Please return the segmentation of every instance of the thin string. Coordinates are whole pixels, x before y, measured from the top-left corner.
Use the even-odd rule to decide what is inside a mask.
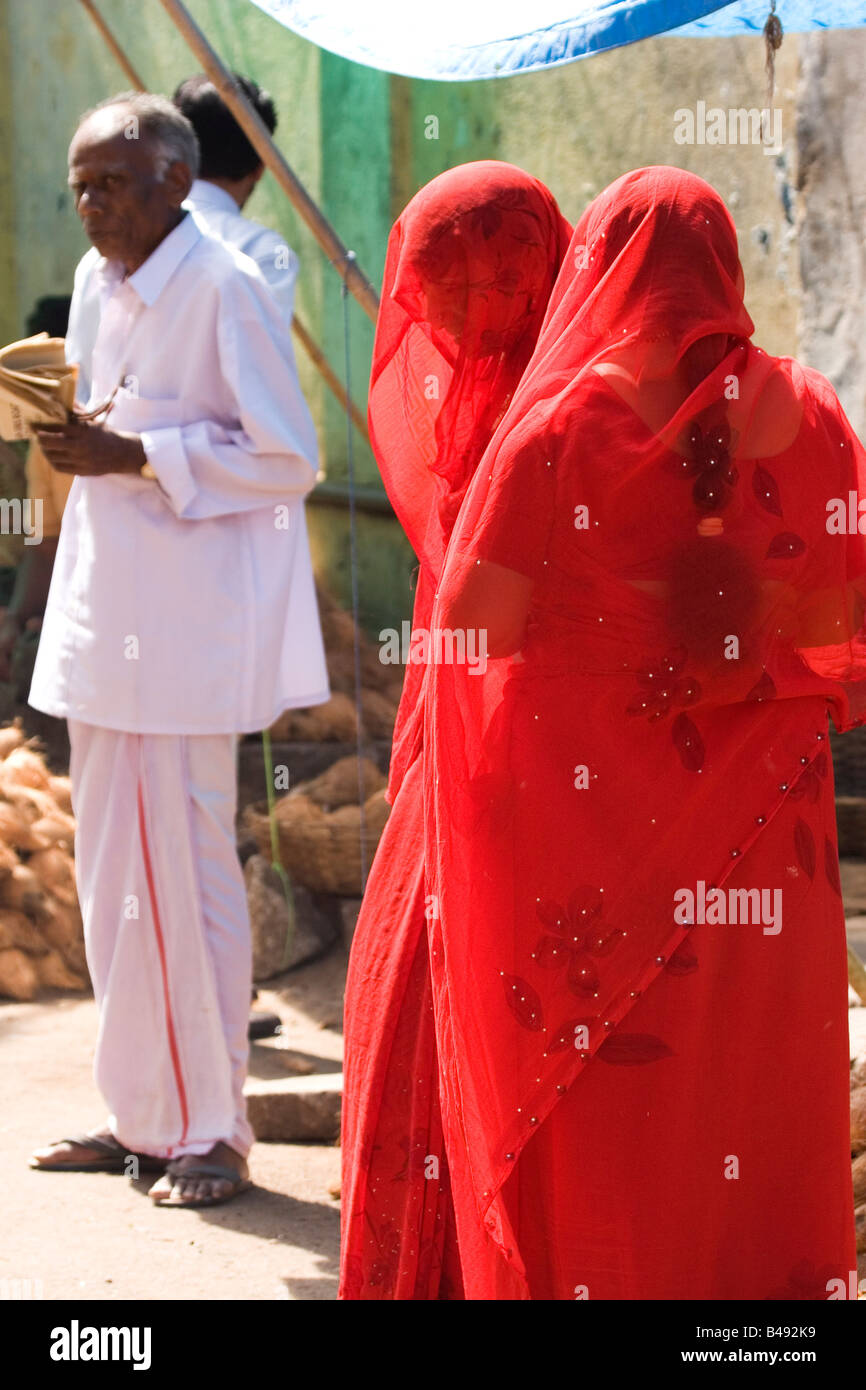
[[[286,969],[290,958],[296,930],[296,905],[291,880],[280,859],[279,834],[276,819],[276,803],[274,783],[274,769],[270,731],[266,728],[262,733],[262,743],[266,777],[266,788],[271,851],[271,867],[280,879],[287,908],[287,926],[281,965],[280,969]]]
[[[774,97],[775,85],[775,53],[781,46],[783,39],[783,31],[781,22],[776,13],[776,0],[771,0],[770,11],[763,30],[763,35],[765,42],[765,68],[767,75],[767,108],[771,110]]]
[[[354,634],[353,640],[358,788],[360,819],[359,827],[361,872],[361,893],[365,889],[367,877],[367,832],[364,796],[362,757],[363,753],[363,734],[361,692],[360,634],[355,493],[353,424],[349,407],[351,399],[350,330],[348,268],[356,260],[355,253],[349,249],[346,254],[346,271],[342,279],[344,334],[348,485],[350,544],[350,564]]]

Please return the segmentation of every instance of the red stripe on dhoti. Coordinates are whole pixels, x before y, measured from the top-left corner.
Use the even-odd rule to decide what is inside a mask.
[[[138,815],[145,869],[161,970],[169,1047],[182,1117],[182,1132],[179,1143],[184,1143],[187,1137],[189,1121],[187,1099],[183,1079],[169,992],[167,964],[164,941],[157,899],[149,845],[147,836],[141,783],[140,779],[137,788]]]

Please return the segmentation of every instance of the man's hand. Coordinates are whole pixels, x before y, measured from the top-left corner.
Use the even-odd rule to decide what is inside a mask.
[[[147,461],[139,435],[108,430],[104,426],[77,420],[73,417],[66,425],[42,426],[34,431],[50,465],[62,473],[86,476],[95,476],[111,473],[138,474],[142,465]]]

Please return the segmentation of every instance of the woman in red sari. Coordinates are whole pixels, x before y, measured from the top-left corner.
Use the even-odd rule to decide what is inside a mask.
[[[481,161],[457,167],[434,179],[414,197],[392,229],[387,252],[382,301],[377,323],[369,399],[371,439],[389,497],[419,560],[410,655],[395,731],[388,790],[392,810],[369,877],[354,939],[346,988],[342,1161],[343,1234],[340,1296],[345,1299],[453,1299],[462,1297],[439,1109],[425,912],[429,905],[424,876],[422,771],[424,639],[449,537],[468,484],[530,357],[571,231],[548,190],[537,180],[505,162]]]
[[[823,1299],[852,1296],[856,1276],[848,1129],[847,977],[827,711],[840,731],[866,721],[866,555],[855,506],[866,494],[864,455],[827,380],[789,358],[771,358],[753,345],[734,226],[719,196],[697,176],[654,167],[623,176],[591,205],[576,228],[532,359],[468,491],[443,571],[432,626],[486,630],[491,659],[483,676],[444,663],[429,668],[424,749],[431,962],[441,1104],[464,1292],[466,1299]]]

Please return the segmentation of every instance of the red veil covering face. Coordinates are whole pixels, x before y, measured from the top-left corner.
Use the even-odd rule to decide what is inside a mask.
[[[389,238],[371,374],[368,411],[371,440],[387,492],[419,561],[413,628],[428,630],[432,601],[450,534],[470,479],[530,357],[572,229],[544,184],[509,163],[493,160],[465,163],[435,178],[416,194],[394,225]],[[421,743],[420,691],[424,667],[417,660],[408,666],[394,737],[388,799],[392,800]]]
[[[467,486],[531,354],[571,231],[546,187],[522,171],[503,162],[485,161],[453,168],[415,195],[390,234],[373,357],[369,411],[371,437],[387,491],[420,561],[413,627],[427,630],[446,545]],[[453,1222],[441,1130],[426,934],[421,743],[423,730],[422,663],[415,661],[407,669],[395,733],[389,788],[393,808],[370,873],[352,947],[346,990],[342,1155],[342,1248],[340,1296],[345,1299],[428,1299],[461,1297],[460,1271],[453,1254]],[[433,1181],[430,1166],[442,1164]]]
[[[558,1106],[642,1078],[634,1128],[651,1112],[656,1081],[680,1063],[683,1110],[695,1106],[703,1055],[680,1056],[675,1007],[649,1030],[632,1022],[670,987],[690,988],[716,950],[751,950],[750,975],[736,981],[745,1020],[760,1012],[759,970],[776,971],[781,991],[795,952],[815,950],[807,920],[823,912],[833,932],[815,966],[816,1022],[800,999],[803,1035],[781,1088],[847,1087],[844,939],[827,738],[827,701],[839,730],[866,720],[866,643],[862,627],[866,573],[865,538],[828,527],[828,503],[866,493],[863,452],[825,379],[788,359],[772,359],[752,345],[734,225],[716,192],[696,176],[662,166],[626,174],[590,205],[574,232],[533,357],[472,482],[452,538],[433,616],[434,628],[485,627],[491,656],[485,672],[444,661],[429,668],[425,741],[428,885],[437,907],[430,942],[444,1121],[465,1277],[477,1228],[493,1267],[467,1282],[467,1297],[532,1296],[526,1256],[546,1188],[520,1184],[523,1161],[543,1151]],[[699,883],[720,891],[729,880],[750,889],[783,887],[786,929],[703,925]],[[547,1215],[553,1244],[573,1205],[604,1204],[604,1173],[590,1194],[560,1153],[559,1206]],[[685,1151],[675,1165],[699,1213],[724,1185],[700,1176],[704,1155]],[[697,1297],[773,1295],[735,1268]],[[845,1209],[844,1118],[833,1155],[834,1212]],[[747,1116],[756,1141],[771,1148],[767,1113]],[[705,1042],[739,1026],[735,1017],[703,1022]],[[854,1248],[845,1216],[829,1264]],[[637,1291],[625,1276],[614,1297],[691,1296]],[[599,1233],[599,1269],[620,1256]],[[754,1066],[752,1034],[743,1039],[743,1069]],[[665,1242],[663,1209],[647,1240]],[[582,1140],[588,1153],[600,1141],[590,1128]],[[752,1193],[752,1215],[769,1193]]]

